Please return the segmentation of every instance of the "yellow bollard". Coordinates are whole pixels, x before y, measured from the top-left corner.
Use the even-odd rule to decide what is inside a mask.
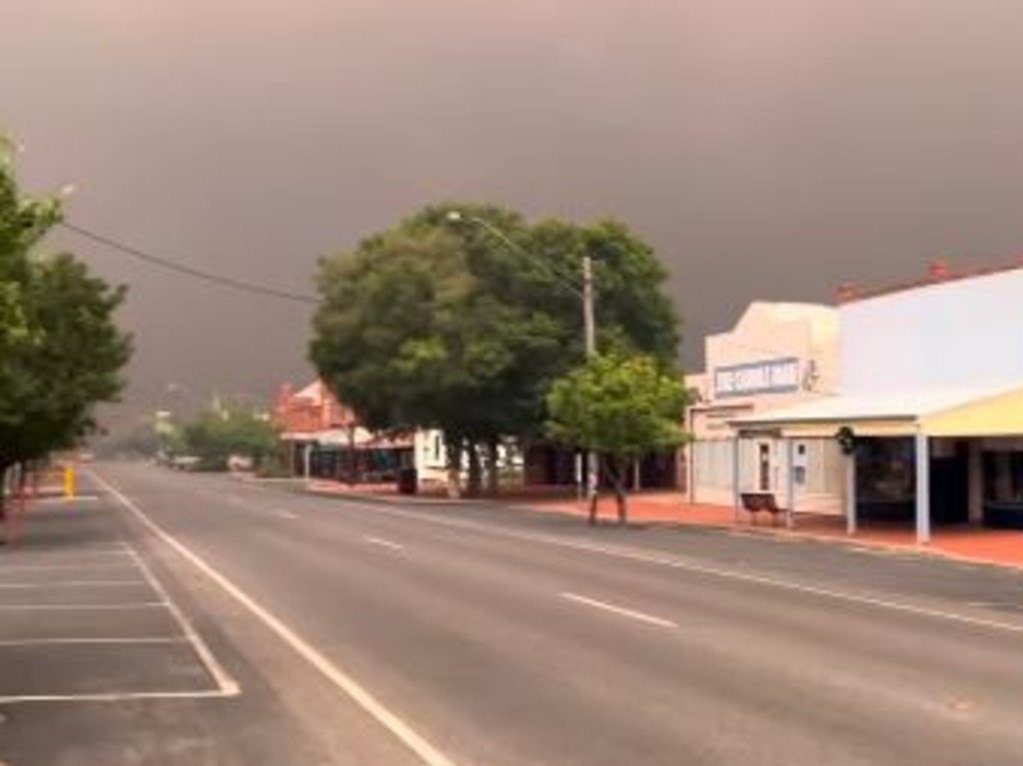
[[[66,499],[73,499],[75,495],[75,477],[74,470],[70,465],[64,468],[64,491]]]

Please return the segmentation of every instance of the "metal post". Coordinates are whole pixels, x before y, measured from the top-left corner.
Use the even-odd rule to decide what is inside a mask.
[[[930,499],[930,459],[929,440],[926,434],[918,431],[915,438],[916,456],[916,527],[917,543],[923,545],[929,543],[931,538]]]
[[[311,463],[313,446],[316,442],[307,442],[305,445],[304,456],[304,478],[307,485],[309,483],[311,476]]]
[[[857,508],[856,485],[856,456],[855,452],[851,452],[845,459],[845,500],[846,510],[847,534],[853,537],[857,532]]]
[[[736,522],[740,521],[741,501],[741,494],[742,490],[741,483],[741,434],[737,431],[733,437],[732,450],[732,473],[734,514]]]
[[[787,473],[786,490],[787,494],[786,511],[786,526],[791,529],[794,525],[795,488],[795,441],[791,438],[786,438],[786,465]]]
[[[597,354],[592,262],[591,255],[585,254],[582,260],[583,292],[583,320],[586,358],[591,358]],[[587,451],[584,460],[584,466],[586,489],[586,498],[588,502],[592,502],[597,488],[597,458],[591,451]]]

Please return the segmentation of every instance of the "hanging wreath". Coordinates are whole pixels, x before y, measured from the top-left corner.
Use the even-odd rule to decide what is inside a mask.
[[[854,454],[856,447],[856,437],[854,431],[849,426],[843,426],[836,433],[835,438],[838,443],[843,454],[848,456]]]

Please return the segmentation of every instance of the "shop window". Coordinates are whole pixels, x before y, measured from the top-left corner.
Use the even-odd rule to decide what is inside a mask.
[[[984,489],[985,501],[990,503],[1023,505],[1023,452],[1015,451],[985,452],[983,459],[984,475]]]
[[[856,484],[858,501],[866,503],[902,503],[910,501],[915,497],[915,447],[912,439],[863,439],[857,444],[856,461]]]

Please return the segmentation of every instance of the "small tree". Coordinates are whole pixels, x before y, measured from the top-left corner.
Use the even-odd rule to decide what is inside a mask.
[[[619,523],[627,522],[627,474],[637,459],[650,452],[679,447],[687,438],[681,426],[686,406],[686,393],[682,377],[659,365],[651,356],[597,355],[555,382],[548,397],[550,417],[547,426],[549,435],[560,443],[600,454],[604,470],[615,491]],[[589,518],[591,525],[596,521],[596,495],[590,501]]]

